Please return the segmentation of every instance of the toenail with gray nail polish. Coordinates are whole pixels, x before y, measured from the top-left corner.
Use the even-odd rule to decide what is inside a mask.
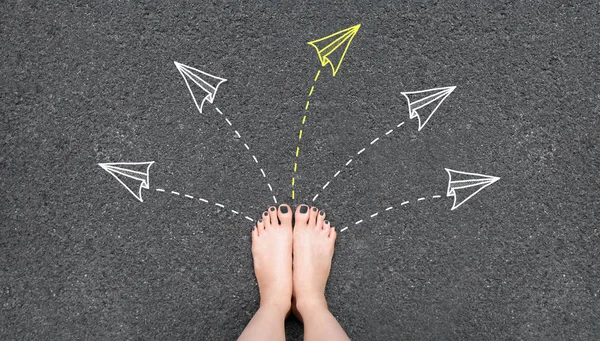
[[[271,211],[275,211],[275,207],[271,207],[270,209]]]
[[[327,220],[324,221],[325,224],[329,224],[329,221]]]
[[[263,215],[265,216],[268,216],[268,213],[266,212],[265,211]]]
[[[320,215],[323,216],[325,213],[325,211],[320,211]]]
[[[264,221],[261,219],[259,219],[258,222],[261,223]]]
[[[316,212],[318,210],[316,209],[318,208],[314,207],[313,206],[312,211]]]
[[[300,208],[300,213],[305,214],[303,213],[307,213],[308,209],[308,206],[302,205]]]
[[[285,206],[281,206],[280,209],[282,213],[286,214],[288,212],[288,208]]]

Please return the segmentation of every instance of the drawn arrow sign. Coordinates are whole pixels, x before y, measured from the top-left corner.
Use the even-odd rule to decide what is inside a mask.
[[[417,118],[419,123],[419,131],[423,128],[442,103],[454,90],[457,86],[449,86],[451,87],[438,88],[409,92],[402,92],[401,94],[405,96],[408,102],[409,116],[410,119]],[[419,113],[419,110],[423,112],[422,117]],[[434,104],[435,106],[431,111]]]
[[[143,201],[141,192],[142,188],[149,189],[149,168],[155,161],[149,162],[136,162],[114,163],[99,163],[98,165],[108,172],[114,177],[135,197],[141,202]]]
[[[313,46],[316,50],[322,66],[331,65],[333,77],[335,76],[341,65],[352,40],[358,31],[361,25],[359,24],[324,37],[308,42],[309,45]]]
[[[223,78],[215,76],[175,61],[174,63],[184,79],[187,86],[196,106],[200,113],[202,113],[203,103],[208,100],[211,104],[214,101],[219,85],[227,80]],[[199,105],[191,86],[190,85],[190,81],[207,93]]]
[[[454,197],[454,202],[451,210],[454,210],[471,198],[486,187],[501,179],[498,177],[490,176],[481,174],[458,171],[445,168],[449,177],[447,193],[447,197]]]

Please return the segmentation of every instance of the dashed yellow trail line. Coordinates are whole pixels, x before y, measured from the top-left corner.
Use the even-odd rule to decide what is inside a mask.
[[[300,144],[302,137],[303,133],[303,129],[302,129],[306,122],[309,107],[310,103],[310,100],[307,100],[304,108],[305,112],[302,119],[301,124],[301,128],[298,135],[298,144],[296,148],[295,157],[293,167],[293,172],[291,184],[292,185],[291,194],[291,199],[295,201],[295,177],[297,172],[298,164],[298,160],[300,153]],[[311,97],[314,91],[315,85],[313,84],[310,89],[308,97]],[[318,70],[314,78],[314,84],[318,79],[320,74],[320,70]]]

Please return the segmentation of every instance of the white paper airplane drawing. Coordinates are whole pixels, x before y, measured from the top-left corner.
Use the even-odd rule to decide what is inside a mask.
[[[308,44],[312,46],[316,49],[322,67],[330,64],[333,76],[335,76],[340,67],[352,40],[358,31],[361,25],[359,24],[331,34],[331,35],[308,42]]]
[[[438,88],[409,92],[402,92],[401,94],[405,96],[408,102],[409,114],[409,119],[417,118],[419,123],[419,131],[423,128],[442,103],[454,90],[457,86],[449,86],[451,87]]]
[[[155,161],[149,162],[136,162],[114,163],[99,163],[99,166],[108,172],[114,177],[133,195],[141,202],[143,201],[141,192],[142,188],[149,189],[149,168]]]
[[[451,211],[457,208],[487,186],[492,184],[500,179],[499,177],[490,176],[481,174],[457,171],[446,168],[449,178],[447,193],[447,197],[454,196],[454,201]]]
[[[214,101],[218,87],[222,83],[226,81],[226,79],[215,76],[199,70],[177,62],[175,61],[174,63],[184,79],[196,106],[201,114],[202,113],[203,103],[208,100],[211,104]],[[199,105],[195,95],[189,82],[191,81],[205,92],[206,92],[206,96],[202,98],[200,105]]]

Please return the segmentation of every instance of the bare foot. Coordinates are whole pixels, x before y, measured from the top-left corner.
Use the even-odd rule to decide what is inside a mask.
[[[292,285],[292,214],[289,205],[283,204],[278,209],[273,206],[263,213],[255,228],[252,232],[252,250],[255,273],[259,287],[261,307],[266,306],[274,307],[284,314],[288,313],[291,307]]]
[[[295,315],[302,321],[303,311],[309,311],[315,309],[327,309],[327,304],[324,293],[331,266],[334,249],[334,245],[337,235],[334,229],[325,218],[325,211],[320,211],[315,207],[310,208],[306,205],[301,205],[296,209],[293,233],[293,279],[294,303],[292,308]]]

